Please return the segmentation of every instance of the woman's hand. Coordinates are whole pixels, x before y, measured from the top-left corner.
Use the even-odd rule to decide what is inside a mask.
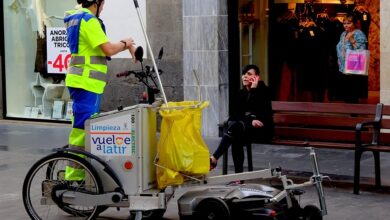
[[[350,43],[352,44],[356,44],[356,41],[353,36],[349,38]]]
[[[251,85],[251,88],[257,88],[259,80],[259,76],[256,75],[250,78]]]
[[[256,128],[260,128],[264,126],[264,124],[259,120],[253,120],[252,122],[252,126]]]
[[[355,38],[354,37],[354,31],[350,32],[348,32],[345,38],[347,39],[345,40],[348,40],[351,44],[355,46],[356,42]]]

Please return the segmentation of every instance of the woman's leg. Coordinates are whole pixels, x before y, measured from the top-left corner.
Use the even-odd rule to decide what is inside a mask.
[[[238,139],[238,138],[242,137],[245,129],[244,127],[244,123],[241,121],[229,121],[228,124],[226,131],[223,136],[219,145],[215,152],[213,153],[213,157],[217,160],[226,152],[234,140]]]
[[[219,145],[215,152],[213,153],[213,157],[217,160],[227,151],[232,142],[232,138],[230,136],[224,135],[223,136]]]
[[[244,147],[246,143],[250,143],[255,139],[259,138],[261,139],[265,139],[265,129],[261,128],[254,129],[251,124],[251,121],[247,121],[243,123],[243,128],[241,132],[239,137],[234,139],[232,145],[232,155],[235,168],[235,173],[242,173],[244,169],[243,168],[245,156],[244,155]]]
[[[243,172],[244,154],[243,144],[238,141],[235,141],[232,145],[232,155],[235,169],[235,173],[241,173]]]

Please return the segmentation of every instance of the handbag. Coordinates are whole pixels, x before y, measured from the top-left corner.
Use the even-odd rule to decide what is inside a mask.
[[[347,49],[346,54],[345,63],[344,67],[345,67],[343,74],[347,74],[368,75],[368,67],[369,63],[370,51],[361,49],[357,50],[353,50]]]

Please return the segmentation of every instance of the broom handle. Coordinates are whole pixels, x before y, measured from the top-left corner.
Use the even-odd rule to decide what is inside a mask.
[[[168,104],[164,89],[160,78],[159,71],[150,45],[148,37],[146,32],[145,27],[141,18],[141,15],[139,9],[139,5],[137,0],[133,0],[141,26],[146,42],[147,43],[147,47],[151,56],[151,57],[153,64],[157,77],[160,89],[162,93],[164,101],[167,107],[168,105]]]

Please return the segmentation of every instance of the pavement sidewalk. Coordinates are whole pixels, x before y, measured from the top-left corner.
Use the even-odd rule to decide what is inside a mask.
[[[254,170],[257,170],[269,167],[279,167],[290,176],[297,178],[312,176],[312,170],[309,158],[309,151],[303,147],[283,146],[279,146],[263,144],[252,144],[253,164]],[[324,149],[315,149],[321,174],[330,176],[331,180],[324,181],[330,185],[334,184],[340,186],[351,187],[353,183],[354,165],[354,151],[346,150]],[[361,162],[361,189],[372,189],[375,181],[374,177],[374,162],[372,153],[368,152],[363,154]],[[381,168],[382,184],[386,190],[390,185],[390,153],[381,153]],[[205,140],[209,147],[211,152],[217,148],[220,138],[216,137],[207,137]],[[235,172],[231,156],[229,152],[228,167],[229,173]],[[222,158],[221,158],[215,171],[218,175],[222,173]],[[244,166],[244,171],[247,167],[247,162],[245,159]]]
[[[16,146],[21,147],[31,145],[31,151],[38,151],[43,154],[48,153],[54,148],[63,147],[67,142],[67,138],[71,128],[70,124],[46,123],[19,121],[0,120],[0,152],[11,150]],[[253,162],[254,170],[272,167],[280,167],[291,176],[302,177],[311,176],[312,170],[308,155],[309,150],[299,147],[266,145],[252,144]],[[333,183],[343,183],[349,185],[353,184],[354,158],[354,152],[347,150],[321,149],[316,149],[316,152],[321,174],[330,176]],[[363,154],[361,162],[361,185],[374,186],[374,162],[372,154],[369,151]],[[381,164],[382,186],[390,186],[390,153],[381,153]],[[215,150],[219,143],[220,137],[203,137],[209,148],[211,153]],[[216,175],[222,174],[222,158],[216,169],[211,172]],[[235,172],[230,152],[228,169],[230,174]],[[247,161],[245,159],[244,166],[245,170]]]
[[[14,220],[28,219],[27,214],[23,206],[21,193],[23,181],[28,170],[37,160],[52,152],[52,149],[60,147],[66,144],[70,128],[70,124],[60,124],[13,121],[0,120],[0,213],[1,219]],[[375,219],[379,220],[388,218],[388,209],[390,203],[388,191],[372,191],[362,190],[360,195],[352,195],[352,188],[338,187],[335,182],[352,183],[353,173],[353,152],[341,150],[316,149],[321,174],[332,176],[333,181],[325,189],[329,216],[325,216],[324,220],[358,220]],[[298,178],[311,176],[311,168],[307,150],[303,148],[282,146],[260,145],[253,145],[254,170],[269,167],[276,167],[280,166],[289,175]],[[370,154],[365,154],[362,161],[362,170],[363,182],[373,185],[373,160]],[[383,153],[381,157],[382,173],[382,181],[385,186],[390,186],[390,154]],[[128,219],[128,209],[122,209],[118,212],[113,208],[101,214],[103,219]],[[302,204],[316,204],[318,201],[315,190],[311,186],[302,197]],[[174,201],[169,203],[164,219],[174,220],[178,219],[177,205]],[[211,152],[216,148],[220,139],[216,137],[206,137],[205,140]],[[216,169],[212,171],[211,175],[221,175],[221,162]],[[229,173],[233,173],[233,165],[230,157]],[[61,216],[57,219],[73,219],[73,218]]]

